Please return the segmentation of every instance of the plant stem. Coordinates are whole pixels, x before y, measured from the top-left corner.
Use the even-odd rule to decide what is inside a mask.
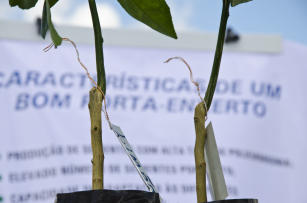
[[[223,6],[218,36],[218,39],[216,47],[215,55],[209,82],[205,96],[205,100],[207,107],[207,111],[210,108],[215,90],[219,72],[221,60],[222,58],[223,49],[225,37],[225,33],[227,24],[227,22],[229,15],[230,0],[223,0]]]
[[[91,89],[89,93],[89,97],[90,97],[88,106],[89,108],[91,123],[91,143],[93,156],[92,163],[92,189],[95,190],[99,189],[103,189],[103,174],[104,160],[104,156],[102,144],[102,136],[101,121],[102,99],[102,95],[97,88],[95,88],[95,87]]]
[[[93,156],[92,163],[92,189],[95,190],[99,189],[103,189],[103,175],[104,157],[102,141],[101,113],[102,107],[103,96],[97,88],[92,88],[89,94],[90,94],[89,107],[91,123],[91,143]],[[92,19],[94,32],[95,42],[96,63],[97,77],[97,83],[98,85],[105,95],[106,91],[106,81],[104,65],[103,50],[103,41],[99,19],[95,0],[88,0],[89,5]]]
[[[204,149],[206,140],[205,118],[209,109],[211,105],[217,82],[222,56],[225,37],[225,33],[229,14],[230,0],[223,0],[223,6],[219,29],[218,38],[211,74],[205,97],[205,101],[207,106],[206,110],[203,102],[199,103],[195,108],[194,113],[194,121],[196,136],[194,151],[195,162],[196,176],[196,182],[197,202],[202,203],[207,202],[206,181],[206,165],[204,153]]]
[[[207,202],[206,183],[206,165],[204,155],[204,148],[206,139],[205,118],[207,112],[206,111],[204,107],[204,103],[202,102],[195,107],[194,114],[194,121],[196,136],[196,138],[194,150],[195,163],[196,175],[196,182],[197,202],[200,203]]]
[[[100,22],[99,21],[99,17],[97,11],[96,4],[95,0],[88,0],[91,14],[94,32],[95,42],[96,63],[97,77],[97,83],[99,87],[100,87],[104,94],[106,94],[106,80],[104,64],[103,47],[103,40],[101,32]]]

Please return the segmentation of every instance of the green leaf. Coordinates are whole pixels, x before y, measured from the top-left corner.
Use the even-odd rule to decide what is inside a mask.
[[[13,7],[17,5],[18,5],[18,0],[9,0],[9,3],[11,7]]]
[[[231,0],[231,6],[233,7],[243,3],[245,3],[253,0]]]
[[[41,36],[45,39],[47,31],[48,31],[48,25],[47,16],[46,3],[45,1],[43,8],[42,16],[41,31]],[[54,6],[58,1],[59,0],[49,0],[49,2],[50,8]]]
[[[60,0],[49,0],[49,2],[50,8],[51,8]]]
[[[35,6],[38,1],[39,0],[9,0],[9,3],[11,7],[17,6],[22,9],[29,9]]]
[[[41,33],[40,33],[43,39],[45,39],[48,29],[47,13],[46,4],[46,2],[44,2],[43,10],[42,14],[41,29]]]
[[[165,0],[118,0],[118,1],[121,5],[131,16],[147,25],[153,29],[161,33],[171,37],[177,39],[177,37],[173,24],[171,15],[170,10]]]
[[[53,22],[52,24],[51,16],[49,0],[45,0],[46,10],[47,19],[48,27],[49,28],[51,37],[53,42],[55,46],[56,47],[60,45],[61,45],[62,41],[62,39],[59,35],[54,27]]]

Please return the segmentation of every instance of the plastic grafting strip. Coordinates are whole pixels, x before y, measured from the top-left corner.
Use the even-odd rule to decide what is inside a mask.
[[[127,155],[136,169],[146,186],[150,192],[158,192],[155,187],[151,180],[143,168],[141,164],[124,134],[120,128],[120,127],[113,124],[111,124],[111,129],[115,134],[119,140]]]

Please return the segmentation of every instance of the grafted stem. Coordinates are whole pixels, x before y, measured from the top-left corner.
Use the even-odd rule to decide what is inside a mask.
[[[196,106],[196,107],[194,111],[194,121],[196,136],[196,138],[194,150],[195,163],[196,175],[196,182],[197,202],[200,203],[207,202],[206,183],[206,166],[204,153],[204,149],[206,138],[205,120],[206,112],[203,101]]]
[[[106,93],[106,80],[104,64],[103,47],[103,40],[101,32],[101,28],[98,14],[95,0],[88,0],[89,5],[91,14],[94,32],[95,42],[96,65],[97,77],[97,83],[101,90],[103,91],[104,95],[102,95],[98,89],[94,88],[91,89],[90,94],[89,108],[91,120],[91,143],[93,156],[92,163],[92,190],[103,189],[103,175],[104,157],[102,141],[101,114],[102,103],[103,97]]]
[[[216,48],[212,69],[209,82],[204,100],[205,100],[207,108],[205,108],[203,102],[199,103],[196,107],[194,113],[194,122],[196,135],[196,139],[194,151],[195,160],[196,176],[196,182],[197,202],[202,203],[207,202],[206,181],[206,166],[204,150],[206,139],[205,118],[209,109],[211,105],[217,82],[219,73],[223,50],[225,35],[229,14],[230,0],[223,0],[223,7],[221,17],[217,43]]]
[[[95,190],[99,189],[103,189],[103,175],[104,161],[104,157],[102,141],[102,130],[101,121],[102,99],[103,99],[102,95],[98,89],[94,88],[92,88],[89,93],[89,103],[88,105],[90,114],[91,126],[91,143],[93,156],[92,163],[92,189]]]

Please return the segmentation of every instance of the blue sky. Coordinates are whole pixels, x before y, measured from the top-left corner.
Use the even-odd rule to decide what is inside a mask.
[[[230,9],[229,25],[239,33],[259,33],[278,34],[286,39],[302,43],[307,45],[307,0],[253,0],[253,1]],[[179,31],[186,31],[217,32],[218,28],[222,4],[222,0],[167,0],[172,12],[175,28]],[[86,0],[60,0],[57,6],[54,7],[52,11],[54,21],[59,24],[70,24],[82,26],[91,26],[90,16]],[[140,29],[148,29],[143,25],[129,17],[115,0],[97,0],[101,16],[101,21],[103,27]],[[38,5],[32,10],[24,12],[16,8],[10,8],[7,1],[0,2],[0,19],[32,21],[35,17],[40,16],[43,1],[39,0]]]

